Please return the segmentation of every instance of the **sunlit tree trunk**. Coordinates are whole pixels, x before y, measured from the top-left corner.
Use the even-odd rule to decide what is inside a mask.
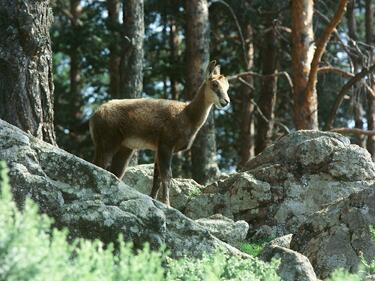
[[[186,38],[187,66],[186,92],[190,94],[190,99],[192,99],[194,94],[204,80],[204,74],[209,58],[209,32],[208,9],[207,0],[186,0],[187,27]],[[191,150],[192,166],[192,175],[195,180],[200,183],[206,183],[216,177],[219,173],[218,166],[216,162],[216,151],[215,128],[212,110],[206,123],[199,132],[195,140]]]
[[[295,125],[297,129],[318,129],[317,100],[317,96],[315,87],[308,91],[307,88],[310,70],[310,66],[314,53],[314,48],[313,17],[314,0],[292,0],[292,68],[293,72],[292,79],[294,87],[294,94],[293,117]]]
[[[257,154],[261,153],[265,148],[271,144],[271,140],[274,123],[274,112],[276,100],[277,82],[277,76],[268,76],[276,73],[278,49],[277,51],[277,40],[275,30],[273,27],[273,18],[269,17],[267,20],[266,29],[268,29],[263,38],[262,57],[262,74],[265,76],[262,81],[262,86],[260,92],[260,96],[258,104],[263,116],[259,114],[257,116],[257,130],[255,152]]]
[[[366,11],[365,15],[366,43],[370,46],[374,46],[373,37],[373,17],[372,0],[366,0],[365,3]],[[368,125],[368,130],[375,130],[375,99],[370,95],[368,95],[367,121]],[[375,158],[375,136],[369,136],[367,140],[367,149],[371,154],[374,161]],[[375,59],[373,47],[369,47],[368,49],[370,61],[374,64]],[[371,74],[369,82],[375,93],[375,79],[374,74]]]
[[[253,91],[254,82],[252,76],[247,76],[243,78],[249,86],[245,85],[241,85],[240,94],[241,92],[241,120],[240,143],[240,159],[239,166],[243,166],[250,158],[254,157],[254,106],[251,102],[254,95]],[[246,70],[252,70],[254,63],[254,55],[253,34],[253,30],[250,24],[247,24],[245,28],[246,47],[247,55]]]
[[[109,72],[110,80],[109,93],[112,98],[119,98],[120,86],[120,61],[121,61],[119,45],[120,40],[119,39],[119,20],[120,4],[119,0],[107,0],[108,18],[108,28],[111,33],[111,41],[109,45],[109,49],[110,53],[109,58]]]
[[[54,128],[53,99],[52,56],[49,30],[52,20],[52,11],[47,0],[25,0],[23,1],[0,1],[0,114],[0,118],[49,143],[56,144]]]

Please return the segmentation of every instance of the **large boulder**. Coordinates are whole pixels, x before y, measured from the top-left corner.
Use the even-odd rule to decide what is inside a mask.
[[[195,221],[205,228],[213,235],[223,241],[227,243],[236,247],[239,247],[240,245],[246,238],[249,227],[248,223],[244,221],[234,221],[219,214],[215,214],[207,218],[202,218]]]
[[[260,255],[260,258],[265,261],[269,262],[273,259],[280,259],[280,265],[277,272],[280,277],[285,281],[316,281],[318,280],[315,273],[313,268],[308,258],[301,254],[292,250],[282,247],[273,245],[265,248]]]
[[[368,261],[375,259],[375,247],[373,234],[369,227],[375,225],[375,188],[369,188],[353,194],[346,198],[336,202],[324,209],[310,216],[308,220],[302,224],[292,238],[290,246],[294,250],[299,252],[308,257],[313,266],[318,277],[325,278],[336,269],[343,268],[352,272],[357,271],[362,256]]]
[[[177,179],[173,178],[171,182],[170,189],[170,198],[171,206],[183,212],[189,200],[200,193],[204,187],[191,179],[187,179],[179,178]],[[149,195],[152,188],[154,164],[147,164],[143,165],[134,166],[127,168],[126,172],[123,179],[126,184],[140,192]],[[161,196],[162,192],[159,192],[159,196]]]
[[[367,151],[355,145],[351,145],[349,139],[335,133],[316,131],[297,131],[282,138],[259,155],[247,163],[245,170],[208,186],[201,194],[189,201],[185,209],[185,215],[194,218],[207,217],[218,212],[235,220],[244,220],[251,224],[250,234],[254,234],[261,226],[269,226],[272,231],[266,231],[267,235],[276,237],[295,232],[300,224],[311,214],[321,209],[328,204],[338,199],[346,197],[354,192],[362,190],[375,182],[375,165]]]
[[[165,244],[170,250],[174,258],[185,255],[192,256],[200,256],[204,253],[214,251],[219,248],[236,255],[243,255],[236,249],[214,237],[204,228],[178,211],[148,197],[131,188],[106,171],[58,148],[44,142],[29,135],[17,128],[5,122],[0,119],[0,159],[5,160],[10,170],[10,180],[16,201],[21,207],[26,197],[30,197],[40,206],[40,210],[54,218],[58,227],[67,227],[72,237],[98,238],[106,242],[114,242],[121,233],[126,240],[133,241],[136,246],[148,242],[155,247]]]

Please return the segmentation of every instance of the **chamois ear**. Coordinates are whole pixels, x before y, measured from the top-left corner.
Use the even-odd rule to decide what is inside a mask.
[[[213,74],[213,72],[215,68],[216,64],[216,60],[212,60],[208,65],[206,71],[206,80],[208,80]]]
[[[212,72],[212,75],[220,75],[220,69],[221,71],[220,65],[216,65]]]

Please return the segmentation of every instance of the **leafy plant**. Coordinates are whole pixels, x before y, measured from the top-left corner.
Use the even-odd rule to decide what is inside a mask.
[[[276,272],[278,261],[273,261],[269,264],[256,259],[243,259],[236,257],[230,257],[221,252],[205,256],[201,259],[185,258],[174,260],[167,257],[164,250],[157,252],[151,251],[150,247],[146,244],[142,250],[135,252],[130,243],[125,243],[120,236],[119,245],[115,252],[112,244],[104,246],[102,242],[82,239],[77,239],[68,244],[67,239],[68,231],[52,229],[52,220],[45,215],[39,214],[36,204],[28,199],[22,212],[18,210],[12,198],[5,164],[0,161],[0,280],[15,281],[42,281],[46,280],[59,281],[108,281],[127,280],[138,281],[149,280],[158,281],[165,280],[169,281],[228,280],[281,281]]]
[[[261,253],[264,248],[266,244],[272,240],[271,238],[268,239],[260,240],[249,242],[242,243],[240,246],[240,250],[252,256],[256,257]]]

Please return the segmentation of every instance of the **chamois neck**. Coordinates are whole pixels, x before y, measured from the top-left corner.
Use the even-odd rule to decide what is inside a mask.
[[[195,95],[192,101],[187,105],[186,110],[187,114],[189,118],[192,122],[194,127],[201,127],[205,122],[212,106],[212,102],[209,101],[206,94],[205,95],[206,88],[206,84],[204,81]]]

